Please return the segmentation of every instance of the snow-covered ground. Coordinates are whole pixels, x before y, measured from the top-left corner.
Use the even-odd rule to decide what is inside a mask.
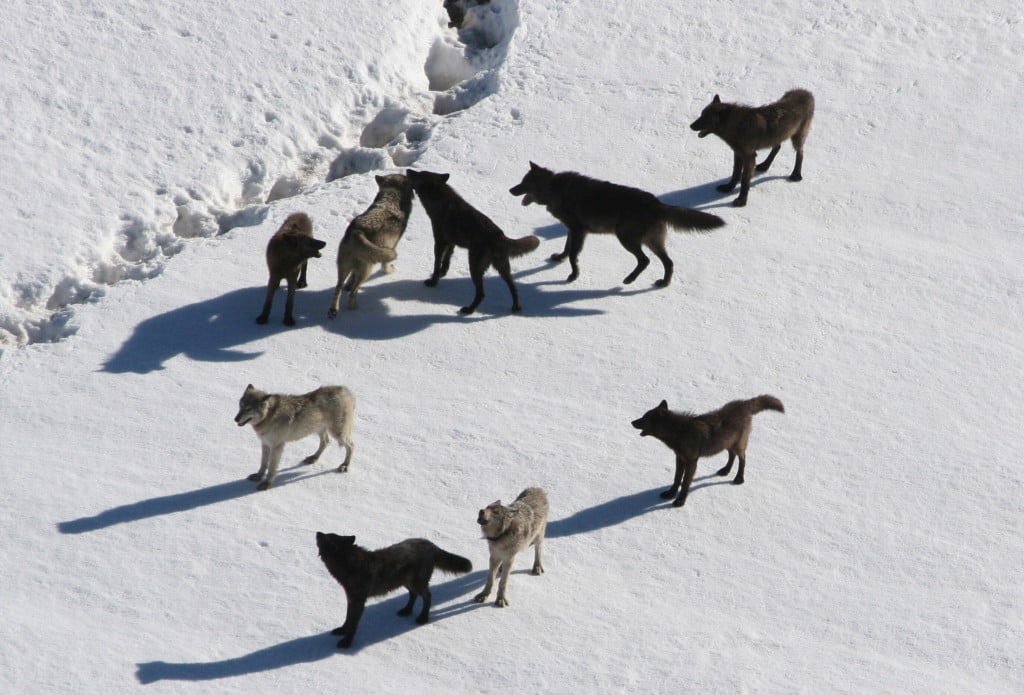
[[[474,12],[462,33],[449,28],[440,0],[203,3],[201,7],[93,0],[51,6],[8,0],[0,33],[0,148],[0,460],[3,466],[0,693],[204,692],[1021,692],[1024,688],[1024,478],[1018,433],[1024,414],[1024,206],[1019,202],[1024,12],[1001,1],[949,8],[910,0],[827,4],[708,2],[630,5],[603,0],[495,0]],[[507,290],[492,271],[477,315],[456,313],[473,293],[463,250],[437,289],[423,287],[434,260],[429,221],[417,201],[393,276],[373,275],[356,311],[325,317],[335,281],[333,254],[349,220],[374,197],[373,174],[412,166],[450,173],[453,186],[512,235],[538,234],[542,247],[513,263],[525,310],[510,316]],[[666,201],[718,213],[728,225],[704,236],[673,233],[674,284],[656,290],[657,260],[633,286],[620,284],[634,260],[611,236],[589,237],[575,284],[545,258],[561,249],[566,231],[544,210],[508,195],[531,161],[648,189]],[[351,651],[334,648],[346,601],[316,555],[315,531],[346,532],[371,549],[419,535],[474,561],[468,577],[434,576],[432,621],[426,627],[396,616],[402,592],[370,602]],[[293,394],[331,383],[347,384],[358,398],[352,471],[335,474],[343,452],[333,445],[314,468],[297,468],[316,440],[289,445],[276,487],[260,494],[246,478],[260,463],[257,438],[231,421],[247,383]],[[732,168],[728,147],[687,128],[710,98],[764,104],[793,86],[812,89],[818,102],[800,184],[785,181],[794,156],[787,145],[740,210],[715,189]],[[628,424],[663,398],[675,409],[702,411],[765,392],[782,398],[787,411],[756,416],[743,487],[713,476],[725,455],[702,461],[686,507],[674,510],[657,496],[672,481],[672,453]],[[488,564],[476,510],[534,484],[545,488],[552,503],[543,577],[529,576],[530,553],[519,557],[505,610],[474,603]],[[328,248],[296,300],[297,327],[281,326],[282,295],[266,327],[253,323],[264,297],[266,240],[290,212],[307,211]]]

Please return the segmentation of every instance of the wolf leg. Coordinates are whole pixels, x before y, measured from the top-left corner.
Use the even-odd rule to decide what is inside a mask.
[[[641,230],[620,229],[616,231],[616,235],[623,247],[635,256],[637,264],[633,271],[628,274],[623,280],[623,284],[631,284],[650,263],[649,257],[644,253],[638,232],[642,234]]]
[[[248,480],[255,482],[261,481],[268,469],[271,453],[271,448],[267,445],[263,444],[261,447],[261,461],[259,470],[255,473],[248,476]]]
[[[341,295],[346,284],[345,282],[345,278],[341,277],[339,271],[339,279],[332,297],[332,301],[328,310],[328,317],[333,319],[338,315],[339,311]]]
[[[411,615],[417,594],[412,588],[409,588],[409,593],[408,600],[405,606],[398,611],[397,610],[397,615],[402,616],[406,616]]]
[[[502,564],[500,559],[493,555],[490,558],[489,573],[485,585],[482,591],[474,597],[474,600],[481,603],[486,601],[492,589],[497,574]]]
[[[733,484],[739,485],[744,483],[745,459],[745,451],[738,451],[738,458],[739,462],[737,475],[733,481]]]
[[[730,449],[728,453],[728,459],[727,464],[716,472],[716,476],[727,476],[730,472],[734,461],[735,455],[734,451]]]
[[[353,310],[357,308],[357,296],[362,285],[372,272],[372,266],[368,264],[361,267],[357,266],[352,275],[353,280],[347,305],[348,309]]]
[[[511,574],[511,570],[514,560],[514,556],[509,558],[507,562],[503,563],[501,577],[499,581],[497,594],[495,604],[498,607],[507,607],[509,603],[506,596],[506,588]]]
[[[319,434],[319,445],[316,451],[302,461],[302,465],[310,465],[316,463],[320,456],[328,445],[329,439],[327,431],[325,430]]]
[[[353,642],[359,622],[364,611],[366,598],[355,598],[349,597],[345,623],[332,633],[338,635],[343,635],[343,637],[337,644],[337,648],[346,648],[351,646]]]
[[[256,323],[261,324],[266,324],[268,320],[272,305],[274,295],[279,287],[282,278],[275,276],[271,276],[268,282],[267,290],[264,304],[261,313],[256,319]]]
[[[287,295],[285,307],[285,311],[283,323],[288,326],[295,326],[295,321],[293,315],[293,310],[297,284],[296,279],[293,275],[286,278],[287,288]]]
[[[742,167],[742,157],[738,152],[734,151],[734,161],[732,174],[730,180],[726,183],[718,186],[717,190],[724,193],[728,193],[735,189],[736,185],[740,182]]]
[[[794,141],[794,146],[796,149],[796,159],[794,168],[789,178],[790,181],[798,182],[802,180],[802,173],[803,151],[802,142],[798,148]]]
[[[663,277],[655,282],[655,285],[659,287],[667,287],[670,283],[672,279],[674,268],[674,263],[668,255],[664,245],[664,239],[657,240],[648,242],[648,247],[659,259],[663,263],[664,272]]]
[[[544,573],[544,568],[541,559],[543,539],[543,535],[540,535],[534,544],[534,549],[535,555],[532,570],[532,575],[539,575]]]
[[[522,311],[518,292],[512,276],[509,260],[506,256],[494,259],[494,266],[501,277],[508,287],[513,301],[511,311],[516,312]]]
[[[296,285],[298,289],[299,288],[307,288],[307,269],[308,261],[304,261],[301,265]]]
[[[574,232],[570,231],[570,235],[567,241],[569,257],[571,269],[567,282],[573,282],[579,277],[579,270],[578,257],[583,247],[586,235],[586,230],[580,229]]]
[[[761,163],[756,166],[756,171],[760,172],[764,172],[768,171],[781,147],[780,145],[775,145],[770,151],[769,155]]]
[[[659,494],[662,499],[671,499],[678,493],[685,468],[685,461],[680,455],[676,455],[676,467],[673,482],[671,488]]]
[[[742,171],[742,177],[740,194],[733,202],[733,207],[742,207],[746,205],[752,176],[754,168],[756,153],[752,152],[743,156]]]
[[[434,249],[435,257],[434,268],[431,277],[426,280],[425,284],[430,287],[436,286],[439,280],[447,274],[450,262],[450,258],[455,246],[444,241],[435,241]]]
[[[268,470],[266,479],[258,486],[258,490],[266,490],[271,487],[275,478],[282,453],[284,448],[284,444],[279,444],[271,448],[270,453]]]
[[[422,600],[422,607],[420,613],[416,619],[417,624],[423,625],[429,623],[429,613],[432,602],[432,595],[427,583],[424,583],[418,592]]]
[[[488,262],[487,256],[485,251],[481,249],[470,249],[469,254],[469,260],[471,277],[474,287],[475,293],[474,298],[470,305],[460,308],[460,313],[468,315],[473,313],[482,301],[484,297],[483,278]]]
[[[695,474],[697,459],[695,458],[687,463],[684,480],[677,499],[673,503],[673,507],[680,507],[684,505],[690,487]]]
[[[339,443],[346,448],[346,453],[344,461],[337,469],[338,472],[347,472],[349,469],[354,450],[354,444],[351,438],[345,438],[343,439],[339,437]]]

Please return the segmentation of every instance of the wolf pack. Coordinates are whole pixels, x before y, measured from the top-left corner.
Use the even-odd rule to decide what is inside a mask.
[[[339,315],[343,293],[347,292],[346,310],[355,310],[360,289],[378,265],[384,273],[393,272],[399,243],[408,224],[415,196],[430,219],[434,242],[433,271],[424,284],[433,288],[447,275],[456,246],[467,250],[474,296],[459,312],[472,315],[484,300],[484,273],[492,266],[508,287],[514,313],[522,308],[510,261],[530,253],[540,246],[536,235],[511,238],[486,215],[468,202],[449,184],[450,174],[408,169],[402,174],[376,175],[378,191],[368,208],[349,222],[336,252],[337,282],[327,314],[333,320]],[[556,172],[532,162],[521,181],[508,191],[525,205],[540,204],[567,229],[565,247],[548,260],[557,263],[569,259],[568,283],[580,277],[579,258],[587,233],[613,234],[637,263],[621,282],[633,283],[650,263],[645,248],[659,259],[664,273],[654,284],[665,288],[672,281],[674,264],[666,249],[667,229],[702,233],[725,225],[721,217],[698,210],[666,204],[647,191],[569,171]],[[427,539],[411,538],[374,551],[356,545],[355,536],[318,532],[315,537],[321,561],[347,594],[345,623],[334,630],[340,648],[351,647],[367,600],[404,587],[409,599],[398,615],[411,616],[417,597],[422,603],[415,622],[427,624],[431,605],[430,581],[435,569],[452,575],[472,572],[471,560],[442,549]],[[319,447],[301,463],[316,464],[332,438],[346,451],[338,472],[348,471],[352,462],[355,395],[345,386],[324,386],[304,395],[266,393],[249,384],[242,395],[235,420],[238,426],[251,425],[261,443],[260,468],[248,478],[264,491],[273,485],[285,444],[316,435]],[[802,180],[803,148],[814,114],[814,97],[805,89],[791,89],[777,101],[760,107],[723,102],[717,94],[689,127],[701,138],[715,134],[733,150],[731,178],[717,189],[725,194],[740,186],[734,206],[746,206],[753,172],[766,172],[787,139],[797,153],[789,181]],[[718,409],[700,414],[669,409],[665,399],[631,423],[642,437],[651,436],[665,444],[675,454],[675,471],[671,486],[659,494],[678,508],[685,504],[699,459],[727,451],[728,461],[715,475],[728,476],[737,462],[734,484],[744,484],[747,447],[755,414],[765,410],[784,412],[783,402],[768,394],[729,402]],[[497,580],[496,607],[509,606],[507,585],[515,557],[530,546],[534,547],[533,575],[543,574],[542,549],[548,517],[548,498],[540,487],[528,487],[508,506],[497,500],[480,510],[476,519],[489,548],[489,572],[476,601],[487,602]],[[283,323],[294,326],[295,290],[305,287],[308,259],[319,258],[326,242],[314,238],[312,220],[303,212],[290,214],[265,249],[269,278],[264,304],[256,323],[267,323],[282,279],[287,283]],[[445,0],[452,26],[460,26],[464,13],[464,2]],[[770,150],[759,164],[755,160],[759,150]]]

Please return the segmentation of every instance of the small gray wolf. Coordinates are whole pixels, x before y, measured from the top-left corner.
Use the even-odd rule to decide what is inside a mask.
[[[511,505],[503,506],[499,499],[478,512],[478,521],[487,540],[490,556],[488,577],[482,592],[475,596],[476,603],[486,601],[492,589],[497,573],[502,572],[495,605],[499,607],[507,606],[506,588],[515,556],[532,543],[535,551],[532,573],[538,575],[544,572],[541,560],[541,551],[548,518],[548,502],[544,490],[535,486],[524,490]]]
[[[443,5],[449,17],[449,28],[462,28],[468,9],[472,7],[489,4],[491,0],[444,0]]]
[[[661,498],[670,499],[678,494],[672,506],[678,507],[684,504],[694,476],[698,459],[728,450],[729,458],[726,466],[717,471],[716,475],[729,475],[735,456],[740,460],[734,484],[744,483],[745,453],[752,426],[752,416],[766,409],[784,412],[783,403],[772,395],[762,395],[752,399],[731,401],[718,410],[700,415],[669,410],[665,400],[638,419],[632,421],[632,426],[640,431],[640,436],[654,436],[676,453],[676,467],[672,487],[660,494]]]
[[[686,231],[703,231],[723,226],[723,220],[715,215],[687,208],[664,204],[649,192],[588,177],[575,172],[553,172],[530,161],[530,169],[520,183],[510,189],[512,196],[523,196],[522,205],[528,205],[535,202],[543,206],[569,230],[563,252],[551,256],[550,261],[561,262],[568,256],[571,266],[568,283],[579,277],[578,257],[587,233],[614,233],[624,248],[635,256],[638,265],[622,281],[631,284],[651,262],[642,249],[645,245],[660,259],[664,267],[664,276],[654,284],[663,288],[671,282],[674,265],[665,248],[667,226]]]
[[[355,404],[354,394],[345,386],[324,386],[304,395],[268,394],[255,388],[249,383],[239,402],[239,412],[234,418],[239,427],[250,423],[260,440],[262,449],[261,463],[258,471],[247,478],[255,482],[267,477],[257,488],[264,491],[272,486],[285,444],[316,433],[319,437],[319,448],[301,462],[306,466],[315,463],[328,445],[330,435],[346,449],[345,459],[337,470],[344,473],[348,470],[354,450],[352,438]]]
[[[389,273],[394,271],[393,261],[397,258],[395,249],[406,229],[412,206],[413,191],[407,177],[400,174],[376,175],[378,192],[371,204],[366,210],[351,221],[339,246],[337,258],[338,281],[328,313],[329,318],[337,317],[342,290],[349,290],[348,309],[357,309],[357,295],[362,284],[369,276],[375,264],[380,263],[383,271]]]
[[[509,259],[529,253],[538,247],[540,238],[531,235],[516,239],[509,239],[494,222],[463,199],[447,182],[450,174],[408,169],[407,175],[431,222],[434,238],[435,261],[432,276],[424,283],[432,288],[447,274],[455,245],[468,249],[470,272],[476,293],[471,304],[460,309],[463,314],[472,314],[484,298],[483,277],[488,267],[493,265],[510,290],[513,299],[512,312],[521,311],[518,292],[512,277]]]
[[[268,321],[274,295],[283,279],[287,281],[287,298],[285,308],[284,325],[294,326],[293,309],[296,288],[303,288],[307,286],[306,272],[308,259],[321,257],[320,251],[327,243],[313,238],[311,219],[304,213],[292,213],[268,242],[266,253],[266,260],[269,272],[269,278],[264,306],[261,313],[256,319],[257,324],[264,324]]]
[[[789,138],[796,152],[796,162],[788,180],[802,181],[803,148],[814,114],[814,99],[812,93],[803,89],[794,89],[786,92],[780,100],[767,105],[756,107],[722,102],[717,94],[690,127],[701,138],[713,133],[724,140],[733,150],[734,160],[733,172],[730,181],[717,187],[720,192],[730,192],[741,182],[741,192],[734,202],[734,206],[741,207],[746,204],[757,150],[771,148],[770,154],[755,168],[759,172],[767,172],[779,151],[782,142]]]
[[[471,562],[466,558],[447,552],[426,539],[408,539],[382,549],[370,551],[355,544],[355,536],[342,536],[330,533],[317,532],[316,537],[319,555],[329,572],[345,591],[347,600],[346,618],[343,625],[333,630],[332,634],[343,636],[336,646],[342,648],[351,647],[368,598],[384,595],[403,586],[410,592],[407,604],[397,614],[405,617],[411,614],[417,595],[422,598],[422,608],[416,620],[417,624],[427,624],[432,600],[429,583],[435,568],[450,574],[465,574],[472,570]]]

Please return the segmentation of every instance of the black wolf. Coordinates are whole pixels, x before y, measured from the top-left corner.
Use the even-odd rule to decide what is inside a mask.
[[[471,562],[466,558],[446,552],[426,539],[409,539],[382,549],[370,551],[355,544],[355,537],[317,532],[316,539],[320,557],[331,575],[342,585],[347,597],[347,608],[345,623],[331,632],[342,637],[336,646],[343,648],[351,646],[368,598],[383,595],[404,586],[409,592],[408,602],[397,614],[403,616],[411,615],[417,595],[422,599],[422,608],[416,620],[417,624],[427,624],[431,602],[429,583],[435,568],[450,574],[465,574],[472,570]]]
[[[754,107],[722,102],[717,94],[690,127],[702,138],[710,134],[717,135],[732,148],[734,156],[733,173],[728,183],[718,186],[720,192],[730,192],[741,182],[741,192],[734,202],[734,206],[741,207],[746,204],[757,150],[771,148],[770,154],[755,169],[761,173],[768,170],[786,139],[790,139],[796,151],[796,161],[789,180],[802,181],[803,148],[814,114],[814,99],[812,93],[803,89],[794,89],[786,92],[780,100],[764,106]]]
[[[424,283],[432,288],[447,274],[455,245],[468,249],[470,272],[476,293],[471,304],[460,309],[461,313],[472,314],[484,298],[483,277],[487,268],[493,265],[508,287],[513,299],[512,311],[521,311],[518,292],[512,277],[509,259],[529,253],[539,246],[539,238],[531,235],[516,239],[509,239],[492,220],[464,200],[447,182],[450,174],[408,169],[407,175],[431,222],[435,245],[435,259],[433,273]]]
[[[676,467],[672,487],[659,495],[664,499],[670,499],[678,494],[672,506],[680,507],[684,504],[694,476],[698,459],[728,450],[729,456],[726,466],[717,471],[717,475],[724,476],[729,474],[735,457],[740,461],[734,484],[744,483],[745,453],[752,426],[752,416],[766,409],[784,412],[783,402],[771,395],[762,395],[752,399],[731,401],[715,411],[699,415],[669,410],[665,400],[638,419],[632,421],[632,426],[640,431],[641,436],[654,436],[676,453]]]
[[[637,258],[637,267],[622,280],[626,284],[632,283],[651,262],[642,249],[645,245],[660,259],[664,267],[664,276],[655,284],[663,288],[671,282],[674,264],[664,248],[668,226],[687,231],[709,230],[724,225],[723,220],[717,216],[688,208],[668,205],[660,201],[651,193],[638,189],[595,179],[573,172],[553,172],[530,161],[530,169],[520,183],[510,189],[512,196],[523,196],[523,206],[535,202],[545,206],[551,214],[566,226],[568,233],[563,251],[550,257],[551,261],[562,262],[567,256],[572,267],[567,282],[575,281],[579,274],[578,257],[587,233],[614,233],[622,245]]]
[[[311,219],[304,213],[292,213],[268,242],[266,253],[266,259],[269,275],[266,297],[261,314],[256,319],[257,324],[264,324],[268,321],[274,295],[282,280],[287,281],[287,296],[284,317],[284,325],[294,326],[293,309],[296,289],[307,287],[306,271],[308,258],[320,258],[320,250],[327,246],[325,242],[313,238]]]

